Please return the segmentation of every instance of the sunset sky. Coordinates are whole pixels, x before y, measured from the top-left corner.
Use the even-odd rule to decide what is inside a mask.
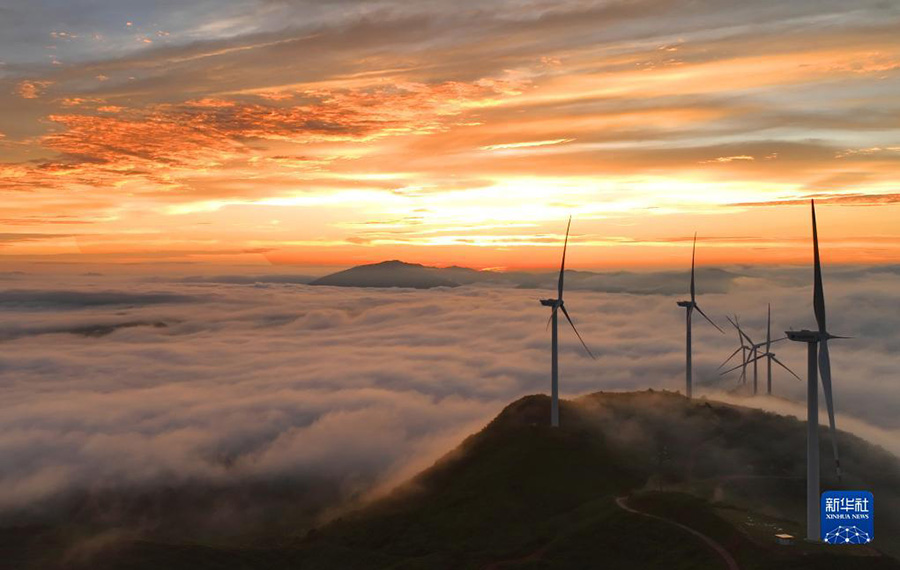
[[[13,0],[0,6],[0,252],[6,270],[57,264],[292,266],[343,266],[394,258],[437,265],[457,264],[483,268],[541,268],[556,265],[566,217],[573,214],[572,265],[579,268],[676,266],[684,262],[694,230],[702,237],[701,263],[798,263],[809,261],[808,197],[818,198],[823,254],[829,262],[900,263],[900,3],[888,1],[699,2],[566,0],[440,1],[179,1]]]

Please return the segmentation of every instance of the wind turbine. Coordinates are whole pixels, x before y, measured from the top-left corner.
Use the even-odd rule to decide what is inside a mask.
[[[748,359],[747,353],[750,349],[746,345],[743,336],[739,327],[736,327],[740,346],[717,368],[719,369],[723,368],[739,352],[741,352],[742,358],[742,363],[738,366],[721,373],[723,375],[736,369],[741,367],[742,371],[739,380],[742,384],[746,382],[746,370]],[[736,323],[739,325],[739,321],[737,315],[735,315],[733,324]]]
[[[771,347],[772,343],[788,339],[785,337],[773,340],[771,338],[771,306],[769,303],[767,314],[767,332],[765,345],[767,351],[760,356],[767,359],[767,395],[772,395],[772,363],[773,361],[790,373],[797,379],[802,381],[798,375],[776,357],[775,353],[771,351]]]
[[[807,539],[811,541],[821,541],[819,512],[820,504],[820,474],[818,434],[818,391],[817,376],[821,376],[831,433],[832,445],[838,482],[842,478],[837,446],[828,340],[832,339],[849,338],[832,335],[827,330],[825,304],[818,241],[814,200],[811,200],[812,225],[814,256],[814,279],[813,304],[818,330],[785,331],[787,336],[792,341],[808,343],[808,368],[807,391],[808,416],[807,421]]]
[[[766,358],[768,367],[767,376],[767,394],[771,396],[772,390],[772,363],[773,361],[786,370],[799,380],[801,379],[788,367],[776,357],[775,353],[771,351],[771,347],[772,343],[788,339],[785,337],[773,340],[771,338],[771,308],[769,304],[767,320],[767,334],[766,341],[754,344],[752,340],[744,331],[740,326],[739,322],[733,321],[729,318],[729,322],[736,328],[741,338],[742,347],[751,352],[753,356],[749,359],[745,359],[741,366],[737,366],[722,373],[723,374],[733,371],[740,367],[745,368],[741,375],[745,375],[746,366],[753,362],[754,365],[753,395],[757,395],[758,387],[757,362],[761,359]],[[761,347],[766,347],[765,353],[760,354],[757,352]],[[749,347],[745,347],[743,343],[745,338],[749,344]],[[732,358],[736,352],[724,362],[722,366]]]
[[[551,307],[552,313],[548,324],[552,324],[551,343],[552,347],[551,368],[551,424],[554,428],[559,426],[558,403],[558,311],[561,310],[588,354],[593,360],[595,357],[586,344],[579,333],[566,309],[563,300],[564,282],[565,260],[569,230],[571,225],[571,215],[568,222],[558,282],[558,297],[554,299],[544,299],[540,300],[541,305]]]
[[[692,312],[695,309],[711,324],[724,335],[724,331],[709,318],[700,308],[696,301],[695,280],[695,263],[696,241],[696,232],[693,241],[691,273],[690,290],[691,299],[688,301],[678,301],[676,305],[686,308],[686,396],[691,399],[692,395]]]
[[[751,338],[743,331],[737,322],[728,317],[726,317],[730,323],[734,326],[742,340],[742,346],[745,338],[748,344],[746,347],[746,356],[742,366],[742,375],[746,380],[746,367],[753,362],[753,394],[756,395],[758,388],[758,370],[757,363],[759,359],[758,352],[758,348],[763,344],[755,344]],[[726,373],[732,370],[724,372]]]

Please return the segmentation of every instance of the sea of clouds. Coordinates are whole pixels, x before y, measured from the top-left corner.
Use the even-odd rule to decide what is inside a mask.
[[[16,518],[73,493],[204,484],[223,486],[247,482],[312,478],[333,482],[343,497],[358,497],[387,488],[427,466],[521,395],[549,392],[549,312],[537,299],[552,295],[553,276],[547,278],[548,289],[521,288],[508,284],[422,290],[316,287],[278,279],[157,278],[86,275],[61,279],[25,274],[6,274],[0,282],[0,515]],[[580,331],[599,358],[591,361],[565,323],[560,332],[560,383],[564,398],[601,390],[684,389],[684,311],[674,304],[680,295],[607,292],[600,275],[574,281],[565,301]],[[855,338],[833,342],[831,353],[839,425],[900,454],[900,386],[897,382],[900,346],[900,271],[897,267],[834,268],[825,275],[830,330]],[[808,268],[729,268],[728,277],[705,290],[702,270],[698,276],[701,307],[727,331],[722,335],[697,315],[694,322],[695,392],[783,412],[804,415],[805,386],[776,366],[774,386],[779,399],[724,394],[738,384],[736,373],[721,379],[716,368],[738,343],[724,316],[736,312],[752,337],[764,339],[766,303],[772,303],[774,333],[814,325]],[[785,341],[775,345],[779,357],[805,379],[805,346]],[[660,273],[662,292],[673,276]],[[764,390],[765,370],[760,365],[760,387]],[[635,278],[646,284],[653,274]]]

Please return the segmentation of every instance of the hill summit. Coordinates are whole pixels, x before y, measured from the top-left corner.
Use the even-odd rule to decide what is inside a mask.
[[[900,568],[897,561],[872,547],[837,547],[799,543],[789,547],[775,545],[774,534],[781,532],[804,536],[805,424],[797,420],[757,410],[651,391],[630,393],[597,393],[561,403],[561,428],[549,428],[549,397],[528,396],[510,404],[486,428],[391,495],[312,534],[303,544],[304,560],[323,562],[306,567],[383,568],[725,568],[725,562],[698,534],[718,544],[742,568]],[[884,508],[876,510],[876,546],[896,553],[900,519],[895,508],[900,488],[900,462],[889,453],[842,431],[838,434],[848,472],[840,488],[872,490]],[[823,436],[823,491],[838,487],[830,473],[830,442]]]

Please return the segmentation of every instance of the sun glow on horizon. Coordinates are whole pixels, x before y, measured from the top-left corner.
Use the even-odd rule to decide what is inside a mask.
[[[350,41],[358,22],[346,14],[285,6],[235,19],[241,26],[194,17],[189,27],[160,26],[160,32],[67,29],[55,24],[49,40],[65,43],[73,59],[52,66],[33,61],[28,51],[10,51],[9,66],[0,68],[0,234],[8,264],[30,266],[43,263],[274,263],[341,265],[400,258],[440,265],[461,261],[476,267],[553,267],[552,248],[568,215],[575,217],[574,247],[591,251],[590,263],[606,266],[660,266],[674,263],[670,247],[695,230],[709,239],[710,259],[733,263],[785,263],[803,260],[807,219],[795,205],[817,198],[839,261],[867,263],[900,263],[898,140],[895,93],[900,82],[900,44],[890,25],[898,14],[855,11],[843,27],[823,28],[812,4],[793,3],[760,17],[753,35],[712,13],[661,19],[650,12],[606,16],[564,1],[555,15],[569,19],[564,31],[548,22],[507,20],[503,3],[485,9],[482,19],[435,26],[432,45],[388,14],[371,17],[372,40]],[[283,25],[267,18],[272,14],[311,17],[308,24]],[[617,19],[620,36],[596,28],[598,17]],[[423,10],[440,20],[449,16],[436,4]],[[498,54],[496,40],[501,37],[517,50]]]

